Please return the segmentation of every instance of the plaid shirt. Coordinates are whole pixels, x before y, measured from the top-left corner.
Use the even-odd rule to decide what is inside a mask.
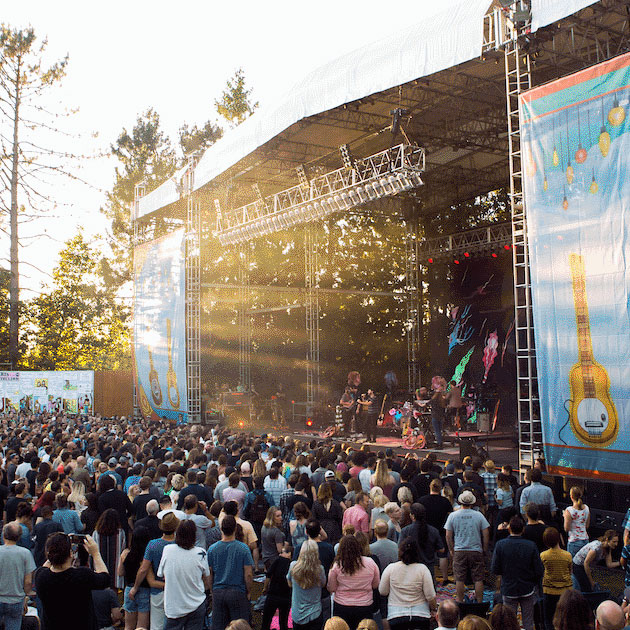
[[[275,479],[271,479],[271,477],[267,476],[264,481],[264,488],[274,499],[275,505],[279,505],[281,495],[285,491],[287,487],[287,483],[284,477],[279,476],[279,477]]]
[[[282,512],[283,522],[284,528],[288,527],[289,518],[291,511],[287,507],[287,499],[295,494],[295,489],[290,487],[284,490],[280,496],[279,507]]]
[[[497,488],[497,479],[498,473],[491,473],[486,471],[479,474],[483,480],[487,496],[487,503],[488,507],[497,506],[496,501],[495,492]]]

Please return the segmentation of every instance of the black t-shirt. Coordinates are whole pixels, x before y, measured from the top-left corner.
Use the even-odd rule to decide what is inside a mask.
[[[523,538],[529,540],[533,541],[537,546],[540,554],[547,549],[546,545],[543,542],[543,535],[547,525],[541,523],[537,523],[532,525],[528,524],[524,527]]]
[[[329,543],[325,541],[317,542],[320,561],[324,569],[325,574],[327,579],[331,567],[335,559],[334,547]],[[294,549],[293,560],[297,560],[302,546],[302,542]],[[322,598],[328,597],[329,593],[325,585],[322,589]]]
[[[289,512],[294,509],[295,505],[300,502],[304,503],[308,508],[310,510],[312,510],[313,502],[312,498],[306,495],[296,494],[289,496],[286,500],[286,505]]]
[[[288,570],[292,559],[278,556],[271,564],[266,574],[270,581],[268,590],[268,594],[273,596],[280,597],[287,599],[291,599],[291,590],[288,585],[287,576]]]
[[[16,512],[19,504],[27,502],[27,499],[22,497],[14,497],[9,498],[6,502],[6,521],[7,523],[15,520],[16,516]]]
[[[113,508],[118,512],[123,528],[127,529],[128,526],[127,519],[132,513],[132,505],[127,495],[122,491],[117,489],[113,489],[102,494],[98,499],[98,509],[101,514],[107,509]]]
[[[426,519],[428,524],[434,527],[443,535],[444,533],[444,525],[448,516],[452,511],[451,503],[444,497],[440,495],[435,495],[429,494],[419,499],[419,503],[423,505],[426,509]]]
[[[9,490],[7,486],[2,484],[0,484],[0,513],[1,515],[4,510],[5,504],[5,502],[9,494]]]
[[[149,501],[153,498],[149,493],[136,496],[133,502],[133,511],[136,522],[147,517],[146,506]]]
[[[97,573],[85,567],[72,568],[56,573],[47,568],[40,568],[35,575],[35,588],[43,606],[43,626],[48,630],[97,630],[96,618],[91,595],[91,591],[97,589],[103,589],[109,586],[110,577],[108,573]]]
[[[120,604],[117,596],[111,587],[103,590],[92,590],[92,597],[97,624],[98,629],[112,626],[111,611],[116,608],[120,608]]]
[[[419,473],[415,478],[413,482],[419,497],[422,497],[428,494],[430,489],[430,484],[433,479],[437,477],[434,473],[430,472],[425,472],[423,473]]]

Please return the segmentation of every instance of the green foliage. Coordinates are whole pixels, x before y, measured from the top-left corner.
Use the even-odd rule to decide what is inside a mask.
[[[215,107],[218,114],[228,121],[231,127],[235,127],[241,123],[251,115],[259,105],[259,102],[252,103],[250,99],[254,88],[247,89],[243,69],[239,68],[232,78],[228,79],[227,85],[222,94],[220,99],[215,100]]]
[[[182,153],[185,158],[198,151],[202,151],[209,147],[222,137],[223,131],[218,125],[214,124],[208,120],[201,128],[194,124],[190,127],[186,124],[182,125],[179,130],[179,143]]]
[[[134,201],[134,192],[136,184],[145,182],[148,191],[156,188],[172,175],[176,168],[176,157],[170,141],[160,127],[159,115],[151,108],[139,116],[131,132],[124,129],[111,147],[112,154],[119,160],[119,165],[115,170],[115,180],[112,190],[107,193],[107,203],[101,210],[111,222],[111,233],[109,237],[109,243],[113,252],[113,259],[105,263],[105,280],[111,285],[118,285],[131,280],[132,264],[132,231],[130,211]]]
[[[60,252],[59,262],[53,272],[52,283],[47,292],[33,300],[30,310],[30,316],[34,332],[28,366],[34,369],[121,369],[130,367],[129,330],[125,322],[129,318],[128,306],[117,305],[111,290],[104,288],[99,276],[99,255],[97,250],[85,240],[80,233],[67,242],[65,249]]]

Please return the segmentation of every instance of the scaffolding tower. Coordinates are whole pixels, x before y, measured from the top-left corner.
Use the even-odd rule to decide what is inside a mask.
[[[317,231],[315,226],[307,225],[304,232],[305,276],[306,299],[305,304],[305,322],[308,345],[306,357],[306,414],[309,418],[313,412],[313,407],[319,402],[320,382],[320,353],[319,268]]]
[[[517,398],[519,446],[519,467],[532,466],[537,458],[543,456],[542,444],[543,440],[540,413],[531,291],[527,218],[523,190],[523,167],[519,113],[519,96],[532,87],[530,54],[521,45],[529,23],[517,17],[517,12],[522,16],[529,12],[529,2],[519,0],[511,6],[512,25],[511,37],[504,45],[506,100],[508,131],[510,188],[509,193],[511,207],[514,281],[516,358],[517,376]]]

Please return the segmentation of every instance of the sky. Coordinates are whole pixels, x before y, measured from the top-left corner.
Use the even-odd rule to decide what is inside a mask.
[[[106,152],[124,128],[131,129],[138,115],[151,107],[159,113],[164,131],[174,140],[182,123],[198,124],[217,119],[214,103],[237,68],[242,67],[254,98],[262,105],[274,100],[314,68],[366,44],[389,35],[432,14],[458,0],[400,0],[393,5],[374,0],[319,0],[310,4],[276,0],[264,3],[246,0],[237,3],[194,0],[175,3],[162,0],[112,0],[106,4],[71,0],[4,0],[0,20],[11,28],[33,27],[38,38],[48,38],[48,59],[53,60],[69,54],[68,72],[60,87],[49,94],[51,108],[78,108],[78,112],[62,123],[73,138],[59,141],[78,153],[95,156]],[[87,184],[64,179],[55,180],[53,193],[58,205],[43,219],[23,225],[20,234],[26,237],[21,251],[23,299],[31,298],[49,278],[63,244],[80,229],[102,249],[107,224],[99,211],[113,182],[116,162],[111,156],[83,160],[78,174]],[[0,252],[8,252],[8,240],[0,235]],[[4,253],[0,265],[8,265]],[[44,233],[49,238],[33,236]]]

